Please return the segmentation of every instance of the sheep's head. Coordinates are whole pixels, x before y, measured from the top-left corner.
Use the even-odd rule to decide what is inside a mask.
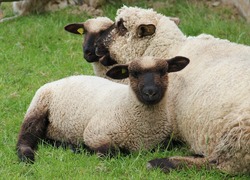
[[[101,36],[105,36],[107,31],[108,33],[109,29],[111,29],[113,25],[113,21],[108,18],[104,17],[97,17],[99,18],[90,19],[85,22],[81,23],[75,23],[65,26],[65,30],[71,33],[82,35],[84,34],[83,49],[84,58],[85,58],[87,62],[99,62],[106,66],[112,65],[117,63],[117,62],[110,58],[109,52],[108,52],[107,48],[103,48],[102,51],[103,55],[101,57],[96,55],[95,52],[95,44],[97,39]]]
[[[106,53],[101,52],[104,48],[108,49],[111,56],[114,59],[120,64],[121,63],[128,62],[138,57],[143,56],[145,52],[150,45],[157,33],[159,33],[157,28],[161,27],[161,23],[159,26],[160,19],[164,16],[159,14],[151,9],[145,9],[134,7],[127,7],[125,6],[118,10],[116,20],[115,18],[115,23],[114,27],[109,29],[101,36],[99,38],[96,43],[96,54],[101,57]],[[169,23],[176,26],[174,22],[178,23],[180,19],[176,18],[168,18]],[[164,33],[161,38],[164,39]]]
[[[122,65],[116,65],[107,72],[107,76],[114,79],[123,79],[129,77],[130,82],[130,86],[135,94],[138,100],[144,104],[149,105],[153,105],[159,103],[163,98],[167,89],[168,83],[168,73],[179,71],[186,67],[189,62],[189,59],[184,57],[178,56],[171,59],[165,60],[147,56],[145,57],[139,58],[132,62],[128,64]]]

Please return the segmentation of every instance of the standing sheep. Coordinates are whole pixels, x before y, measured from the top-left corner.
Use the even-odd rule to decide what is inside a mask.
[[[110,78],[121,79],[129,77],[130,85],[125,85],[113,82],[99,77],[89,76],[74,76],[59,80],[42,86],[36,93],[25,116],[19,135],[17,145],[17,152],[20,159],[27,162],[34,161],[34,152],[37,148],[39,139],[43,139],[47,138],[72,144],[78,144],[83,143],[92,150],[101,154],[107,154],[110,150],[119,148],[128,151],[136,151],[140,149],[148,149],[152,148],[165,139],[175,130],[173,126],[172,117],[173,101],[167,101],[170,96],[166,93],[169,79],[168,73],[179,71],[185,67],[190,61],[184,57],[176,57],[169,60],[165,60],[149,57],[144,57],[132,62],[128,65],[117,65],[110,69],[107,74]],[[182,83],[178,80],[170,83]]]
[[[167,159],[150,161],[148,166],[159,167],[167,171],[171,168],[180,168],[183,164],[194,165],[199,167],[208,163],[212,164],[219,169],[228,173],[234,174],[239,173],[250,173],[250,67],[250,47],[215,38],[213,36],[203,34],[196,37],[186,37],[171,19],[150,9],[145,9],[129,7],[124,6],[118,11],[114,28],[105,33],[108,35],[102,37],[97,41],[97,54],[104,55],[98,52],[101,48],[106,47],[112,57],[120,64],[132,61],[137,57],[146,56],[154,56],[164,58],[168,58],[174,56],[184,56],[190,58],[190,64],[186,70],[179,73],[179,77],[184,79],[184,84],[170,84],[168,93],[174,97],[175,109],[175,120],[178,131],[174,134],[175,138],[185,141],[194,153],[204,156],[203,158],[175,157]]]

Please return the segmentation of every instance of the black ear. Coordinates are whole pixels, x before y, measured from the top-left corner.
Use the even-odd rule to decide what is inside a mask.
[[[85,33],[84,26],[84,24],[82,23],[72,23],[74,24],[69,24],[64,27],[65,30],[71,33],[78,34],[82,35],[83,34]]]
[[[168,70],[169,74],[170,72],[174,72],[182,70],[184,68],[189,64],[190,60],[188,58],[180,56],[177,56],[171,59],[167,60],[168,64]]]
[[[106,75],[111,78],[114,79],[124,79],[128,77],[129,75],[128,69],[128,65],[117,65],[111,68],[111,69],[107,71]]]
[[[137,35],[138,37],[142,37],[149,36],[154,34],[156,29],[155,25],[151,24],[146,24],[148,25],[143,24],[141,25],[137,28]]]

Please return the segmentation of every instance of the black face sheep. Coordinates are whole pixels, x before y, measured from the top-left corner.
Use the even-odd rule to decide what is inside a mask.
[[[163,58],[167,58],[175,56],[184,56],[191,59],[190,65],[183,71],[179,73],[179,77],[183,78],[185,82],[182,85],[178,86],[173,83],[168,92],[175,97],[175,115],[177,126],[177,130],[174,135],[174,138],[184,141],[189,145],[191,150],[196,154],[203,155],[205,158],[174,157],[165,161],[163,165],[161,160],[150,161],[151,167],[160,166],[166,169],[173,167],[180,168],[183,163],[199,167],[209,162],[222,171],[233,174],[250,172],[250,67],[250,47],[243,45],[234,43],[211,36],[203,34],[196,37],[186,37],[171,19],[150,9],[145,9],[130,7],[123,7],[118,10],[114,28],[109,30],[108,35],[100,38],[97,44],[97,55],[100,47],[106,46],[111,56],[120,64],[132,61],[137,57],[146,56],[154,56]]]
[[[104,35],[108,29],[112,29],[113,23],[114,25],[113,21],[108,18],[104,17],[99,17],[91,19],[90,19],[85,22],[81,23],[73,23],[66,26],[65,25],[65,30],[71,33],[82,35],[84,34],[84,39],[82,47],[83,51],[83,54],[86,61],[92,63],[93,68],[96,75],[99,76],[109,78],[105,75],[108,69],[106,66],[110,66],[116,64],[117,62],[111,58],[110,57],[108,50],[105,48],[100,48],[100,52],[99,53],[103,54],[102,57],[97,56],[95,52],[95,44],[99,37]]]
[[[24,161],[34,161],[35,150],[37,149],[39,140],[47,138],[74,144],[84,143],[87,147],[96,152],[101,154],[105,154],[111,149],[122,149],[128,151],[136,151],[140,149],[148,149],[152,148],[165,139],[171,134],[174,129],[172,120],[173,98],[168,102],[169,97],[166,92],[168,85],[168,73],[179,71],[189,63],[189,59],[182,57],[176,57],[169,60],[164,60],[151,57],[143,57],[127,65],[118,65],[113,67],[107,72],[107,76],[116,79],[123,79],[129,77],[130,85],[125,85],[113,82],[100,77],[90,76],[74,76],[70,77],[46,84],[37,91],[27,111],[18,137],[17,148],[18,157]]]

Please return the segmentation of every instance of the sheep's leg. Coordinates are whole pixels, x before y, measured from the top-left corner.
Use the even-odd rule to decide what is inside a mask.
[[[18,156],[21,161],[29,162],[33,162],[35,158],[34,157],[34,153],[37,148],[39,140],[45,138],[46,134],[46,130],[48,125],[47,114],[48,113],[46,113],[33,112],[27,115],[26,115],[25,119],[21,127],[21,130],[19,134],[17,145],[17,152]]]
[[[155,168],[159,168],[164,172],[166,173],[170,171],[171,170],[175,170],[173,169],[179,170],[179,169],[195,167],[199,169],[203,167],[210,169],[212,168],[214,162],[209,162],[207,158],[195,157],[181,157],[177,156],[175,157],[165,158],[155,159],[148,162],[147,167],[149,169]]]

